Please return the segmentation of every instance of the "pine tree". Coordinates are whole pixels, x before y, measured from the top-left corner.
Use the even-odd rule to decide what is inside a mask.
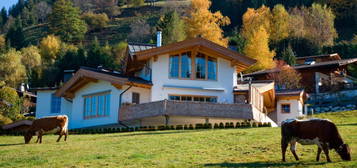
[[[61,37],[61,39],[67,42],[71,42],[81,40],[83,39],[87,29],[86,23],[82,20],[80,18],[80,11],[78,8],[74,7],[71,1],[69,0],[57,0],[54,5],[52,13],[49,17],[49,26],[50,30],[52,33]]]
[[[225,17],[218,11],[212,14],[209,9],[212,3],[208,0],[192,0],[189,12],[189,16],[185,17],[184,19],[186,23],[186,30],[187,38],[193,38],[201,36],[201,37],[214,42],[220,45],[227,47],[228,43],[228,39],[223,37],[223,31],[220,26],[230,25],[230,21],[228,17]]]
[[[22,22],[20,18],[18,18],[14,21],[16,22],[11,26],[6,35],[6,39],[8,43],[9,43],[11,47],[13,47],[17,49],[21,49],[21,48],[26,46],[25,40],[25,36],[23,32]]]
[[[258,70],[269,69],[274,67],[274,63],[273,59],[275,55],[275,52],[269,50],[268,41],[269,36],[264,27],[262,26],[252,34],[251,38],[247,38],[247,44],[244,49],[244,54],[245,54],[250,57],[257,60],[257,63],[249,68],[246,72],[253,72]]]
[[[163,40],[163,44],[168,44],[184,40],[186,37],[184,24],[183,20],[181,20],[176,11],[169,11],[171,12],[167,12],[163,17],[161,17],[158,23],[158,29],[161,30],[162,30]]]
[[[284,49],[281,55],[282,55],[282,58],[288,65],[293,66],[295,65],[296,61],[296,56],[293,50],[292,51],[292,47],[289,45],[288,47]]]

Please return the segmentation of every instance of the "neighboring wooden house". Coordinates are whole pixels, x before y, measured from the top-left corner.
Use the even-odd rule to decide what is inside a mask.
[[[329,91],[336,89],[340,90],[352,88],[357,86],[353,86],[353,80],[347,74],[347,66],[351,64],[357,64],[357,58],[345,59],[341,59],[338,54],[329,54],[327,55],[309,56],[297,58],[297,65],[292,67],[299,72],[302,76],[301,83],[306,92],[311,93],[317,93]],[[272,69],[270,70],[265,70],[254,72],[249,74],[245,74],[246,77],[251,77],[255,80],[269,80],[269,76],[271,73],[275,73],[280,70]]]
[[[70,129],[108,125],[130,125],[135,126],[176,125],[183,124],[233,122],[248,120],[263,122],[271,122],[273,126],[277,125],[266,115],[270,112],[274,112],[275,104],[275,98],[274,83],[266,83],[261,86],[255,85],[248,85],[249,91],[245,93],[249,97],[249,101],[239,102],[236,94],[240,91],[236,73],[242,72],[257,61],[202,38],[195,38],[163,46],[157,45],[129,44],[124,73],[102,68],[81,67],[61,88],[43,88],[37,90],[38,100],[37,104],[36,117],[64,114],[69,116],[69,125]],[[268,107],[270,111],[263,110]]]

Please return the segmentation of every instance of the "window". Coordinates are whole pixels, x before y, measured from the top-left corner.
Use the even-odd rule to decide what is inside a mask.
[[[206,64],[205,55],[204,55],[200,53],[196,56],[195,60],[196,74],[196,79],[205,79],[206,77],[206,70],[205,66]]]
[[[191,52],[186,52],[179,55],[174,55],[170,56],[169,63],[169,74],[170,78],[187,79],[191,79],[212,80],[217,80],[217,59],[213,57],[208,56],[202,53],[199,53],[195,56],[191,55]]]
[[[181,55],[181,78],[191,78],[191,74],[192,72],[191,68],[192,66],[191,59],[192,61],[190,53],[185,53]]]
[[[216,103],[217,101],[217,97],[211,96],[198,96],[182,95],[169,95],[169,100],[182,101],[186,101],[203,102],[209,102]]]
[[[216,74],[217,76],[217,59],[212,57],[208,57],[208,79],[211,80],[215,80],[217,79]]]
[[[174,78],[178,78],[179,76],[179,56],[177,55],[173,56],[170,56],[170,77]]]
[[[281,108],[282,113],[290,113],[290,104],[283,104],[282,103]]]
[[[61,109],[61,97],[57,97],[54,93],[51,95],[51,113],[60,113]]]
[[[132,95],[132,103],[135,104],[140,104],[140,94],[135,92],[133,92]]]
[[[110,93],[108,92],[105,92],[101,93],[89,95],[84,96],[84,119],[95,118],[109,116],[110,110]]]

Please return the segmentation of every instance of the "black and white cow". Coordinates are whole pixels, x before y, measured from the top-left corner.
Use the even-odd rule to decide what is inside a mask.
[[[296,144],[297,142],[303,145],[311,145],[316,144],[318,147],[316,161],[319,161],[321,152],[324,151],[327,161],[331,162],[329,155],[329,149],[334,149],[340,156],[344,160],[351,160],[350,149],[347,144],[344,143],[339,133],[335,124],[328,120],[322,119],[315,119],[303,120],[289,119],[282,122],[281,130],[282,136],[281,142],[282,154],[282,159],[285,163],[286,159],[285,158],[286,149],[290,143],[290,149],[296,160],[300,160],[299,159],[296,153]]]

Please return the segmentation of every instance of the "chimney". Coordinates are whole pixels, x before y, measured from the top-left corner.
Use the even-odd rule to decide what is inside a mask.
[[[161,47],[162,43],[162,33],[163,32],[159,31],[157,33],[157,47]]]

